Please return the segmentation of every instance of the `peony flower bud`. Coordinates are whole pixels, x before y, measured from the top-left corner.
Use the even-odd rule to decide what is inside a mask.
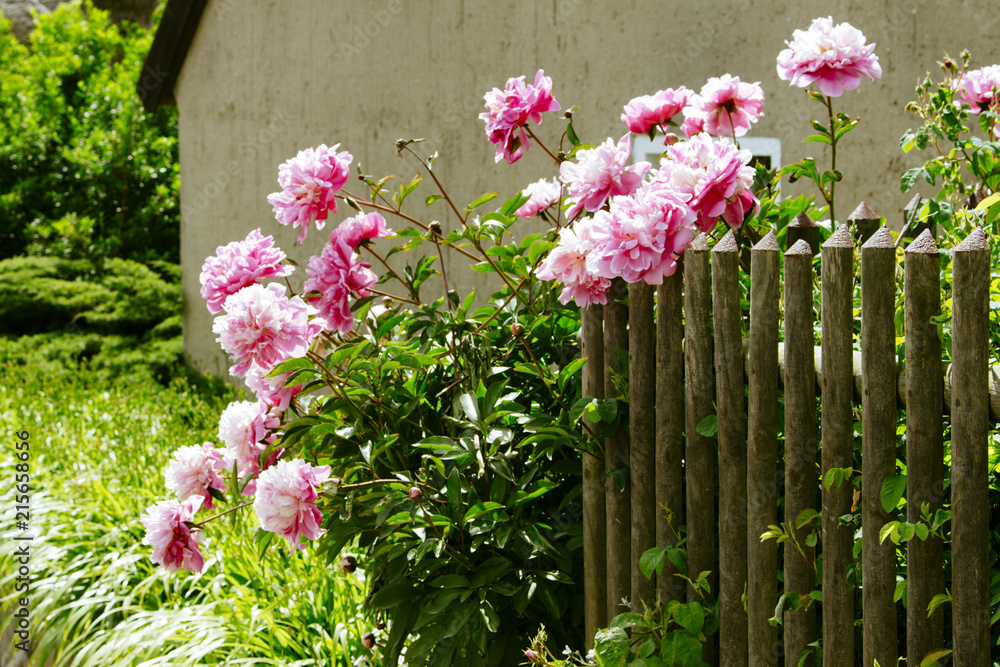
[[[375,644],[375,637],[373,633],[369,632],[362,637],[362,644],[365,649],[371,650]]]
[[[510,331],[511,335],[515,337],[519,337],[523,335],[525,330],[524,326],[518,323],[515,323],[510,326]]]
[[[341,559],[340,564],[341,571],[347,574],[350,574],[356,571],[357,567],[357,561],[354,556],[348,555]]]
[[[421,489],[417,487],[412,487],[409,492],[409,496],[410,500],[416,502],[420,501],[423,497],[423,493]]]

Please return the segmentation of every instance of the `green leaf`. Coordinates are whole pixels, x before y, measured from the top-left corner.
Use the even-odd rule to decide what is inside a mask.
[[[815,517],[819,516],[819,512],[812,508],[808,508],[801,511],[797,516],[795,520],[795,528],[801,528],[811,522]]]
[[[285,373],[297,370],[315,370],[314,362],[304,357],[298,357],[285,360],[277,365],[265,376],[268,378],[276,377]]]
[[[624,667],[630,655],[629,640],[627,635],[622,628],[613,627],[597,632],[595,639],[595,653],[601,667]]]
[[[615,617],[610,624],[610,628],[626,628],[635,626],[646,627],[646,623],[645,618],[641,614],[630,612],[626,612]]]
[[[488,192],[481,195],[465,208],[466,215],[467,214],[482,205],[490,201],[500,194],[497,192]]]
[[[580,140],[577,135],[573,126],[572,122],[567,124],[567,137],[572,145],[577,146],[581,144]]]
[[[886,477],[883,482],[881,492],[881,502],[883,507],[886,512],[890,512],[894,510],[904,494],[906,487],[906,475],[902,474],[894,474]]]
[[[425,206],[429,206],[437,201],[446,198],[442,195],[438,194],[432,194],[425,197]]]
[[[469,581],[463,576],[456,574],[449,574],[438,577],[431,581],[429,585],[435,588],[467,588],[469,585]]]
[[[934,596],[928,605],[928,612],[927,614],[928,618],[943,604],[951,602],[952,598],[951,593],[947,592],[942,594],[938,594]]]
[[[922,660],[919,667],[932,667],[938,664],[939,660],[951,654],[953,650],[947,649],[940,649],[928,654]]]
[[[700,633],[704,623],[704,611],[700,602],[694,601],[685,605],[681,605],[674,607],[673,612],[674,620],[686,630],[694,635]]]
[[[407,583],[396,583],[386,585],[373,594],[369,601],[370,607],[374,609],[390,609],[398,606],[413,599],[415,595],[415,591],[411,585]]]
[[[718,431],[718,423],[716,414],[711,414],[703,418],[696,427],[696,431],[701,435],[708,438],[714,438]]]
[[[640,558],[640,569],[643,575],[648,579],[652,579],[653,573],[658,573],[662,571],[665,561],[666,551],[662,548],[655,547],[643,553]]]

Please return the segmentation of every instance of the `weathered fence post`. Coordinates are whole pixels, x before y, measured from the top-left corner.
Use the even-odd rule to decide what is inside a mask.
[[[665,277],[657,292],[656,399],[656,545],[664,548],[675,545],[678,538],[677,531],[683,522],[683,510],[684,404],[683,371],[684,367],[682,306],[683,270],[680,266],[673,275]],[[683,601],[685,594],[685,583],[674,575],[679,572],[668,559],[657,579],[657,590],[663,603],[673,600]]]
[[[789,250],[792,247],[800,240],[805,240],[810,247],[813,254],[819,252],[820,245],[822,241],[822,234],[821,229],[812,217],[805,212],[801,212],[788,224],[786,232],[786,245]]]
[[[748,660],[748,638],[747,613],[741,600],[747,585],[747,451],[742,332],[741,291],[739,273],[739,253],[734,234],[731,230],[712,250],[712,271],[717,415],[719,454],[719,605],[720,612],[719,655],[721,667],[746,667]]]
[[[590,453],[583,453],[583,497],[585,628],[586,646],[588,650],[593,648],[596,629],[607,627],[607,586],[606,579],[607,551],[606,516],[603,457]],[[596,306],[581,308],[582,342],[581,355],[587,358],[582,375],[582,394],[600,399],[604,397],[604,364],[603,311]]]
[[[643,282],[629,285],[629,425],[631,500],[631,606],[633,612],[643,613],[644,606],[654,606],[656,588],[654,580],[645,578],[639,567],[642,553],[656,546],[655,447],[655,365],[656,361],[655,334],[654,287]]]
[[[863,244],[882,226],[882,218],[863,200],[851,214],[847,219],[848,226],[851,227],[856,242]]]
[[[685,290],[685,346],[686,448],[685,452],[687,551],[688,576],[694,580],[702,571],[712,571],[709,580],[712,590],[716,590],[715,541],[716,524],[715,515],[715,441],[698,433],[697,427],[704,418],[713,413],[714,386],[711,329],[712,308],[710,256],[705,238],[702,234],[695,239],[685,252],[684,272]],[[713,642],[705,644],[703,658],[710,663],[714,655]],[[693,590],[689,590],[689,600],[701,599]]]
[[[863,660],[865,665],[894,665],[897,661],[897,625],[894,599],[896,558],[895,545],[890,539],[880,543],[881,528],[895,515],[895,509],[885,510],[880,499],[884,480],[895,472],[896,448],[897,395],[894,316],[895,302],[895,247],[889,229],[883,226],[861,248],[862,311],[861,334],[862,368],[862,480],[863,570]]]
[[[780,653],[776,630],[769,622],[777,603],[777,546],[774,540],[761,541],[761,535],[768,531],[768,526],[777,523],[777,436],[779,269],[780,248],[772,230],[751,250],[750,326],[747,487],[748,491],[748,604],[749,666],[754,667],[769,667],[778,663]]]
[[[988,378],[990,251],[983,231],[978,228],[953,250],[953,357],[952,434],[952,571],[954,666],[961,667],[990,664],[990,586],[988,552]]]
[[[839,526],[840,517],[851,512],[853,485],[846,479],[839,485],[826,485],[827,473],[834,469],[853,468],[853,411],[852,402],[854,385],[852,343],[853,325],[853,241],[847,225],[842,225],[835,231],[822,247],[822,417],[821,422],[823,489],[823,629],[824,665],[831,667],[854,667],[854,617],[853,588],[846,582],[847,567],[852,561],[853,536],[851,528]]]
[[[622,611],[619,606],[623,598],[630,598],[631,582],[630,513],[629,452],[628,433],[623,426],[615,433],[607,437],[605,443],[605,476],[607,527],[607,589],[608,621]],[[619,374],[618,349],[628,349],[628,308],[616,300],[626,295],[625,282],[615,278],[607,297],[607,303],[604,307],[604,350],[605,364],[604,391],[607,398],[620,396],[615,384],[615,376]]]
[[[943,388],[941,342],[936,324],[930,320],[940,312],[940,269],[938,248],[927,229],[905,250],[905,340],[907,520],[914,524],[921,520],[922,505],[927,505],[931,515],[941,508],[944,498],[943,433]],[[918,664],[931,650],[943,648],[943,610],[939,608],[928,618],[927,609],[933,596],[943,592],[943,548],[940,538],[930,536],[926,540],[912,539],[907,543],[907,664]]]
[[[798,544],[809,553],[806,544],[807,528],[797,529],[796,518],[805,510],[815,510],[817,490],[816,455],[816,387],[814,354],[812,249],[806,240],[799,240],[785,254],[784,276],[785,322],[784,368],[785,408],[785,487],[784,520],[791,526]],[[798,657],[814,640],[816,620],[815,606],[808,609],[785,613],[784,636],[786,664],[798,664]],[[792,546],[786,543],[784,554],[784,591],[806,595],[817,587],[813,566]]]

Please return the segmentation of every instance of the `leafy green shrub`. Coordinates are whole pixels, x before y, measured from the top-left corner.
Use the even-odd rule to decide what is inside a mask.
[[[86,260],[69,260],[50,257],[19,257],[0,261],[0,335],[20,335],[51,331],[80,331],[122,335],[140,335],[166,319],[181,312],[181,289],[179,283],[166,282],[157,272],[134,261],[112,258],[105,261],[101,270]],[[173,277],[176,272],[162,263],[157,266],[164,274]]]
[[[118,256],[141,261],[153,259],[179,260],[179,174],[175,109],[165,108],[146,114],[134,88],[153,33],[131,24],[113,26],[106,13],[87,4],[71,3],[38,18],[28,47],[14,39],[8,23],[0,16],[0,192],[0,259],[28,253],[64,257]]]

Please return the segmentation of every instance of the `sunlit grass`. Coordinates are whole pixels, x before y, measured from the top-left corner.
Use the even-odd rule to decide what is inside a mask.
[[[272,665],[348,665],[367,652],[360,645],[360,637],[371,628],[357,610],[365,591],[361,579],[345,575],[309,550],[293,554],[276,543],[260,562],[252,540],[256,526],[252,513],[212,524],[201,547],[207,564],[202,574],[166,573],[151,563],[139,515],[152,503],[167,496],[161,472],[175,447],[216,439],[218,415],[233,395],[229,389],[195,388],[179,378],[166,388],[139,374],[101,385],[86,371],[44,377],[25,367],[0,367],[0,421],[6,444],[0,458],[4,519],[0,533],[0,617],[9,618],[15,601],[14,525],[14,432],[28,430],[31,444],[31,562],[32,664],[61,666],[237,664]]]

